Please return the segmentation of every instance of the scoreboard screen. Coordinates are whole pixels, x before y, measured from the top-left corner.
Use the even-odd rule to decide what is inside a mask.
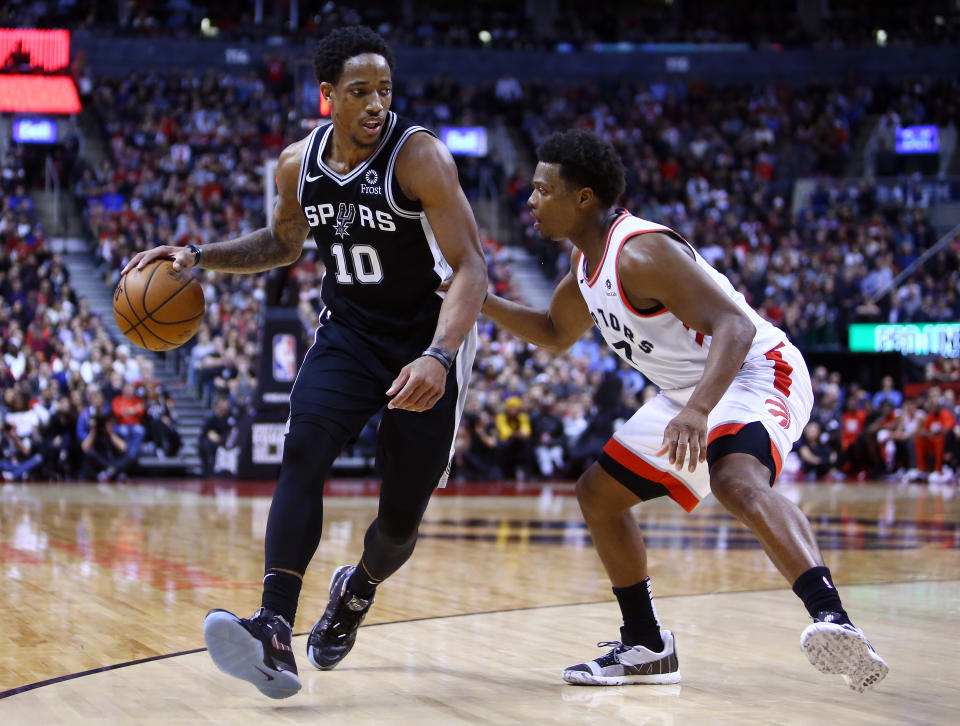
[[[70,64],[70,34],[68,30],[0,29],[0,67],[9,72],[42,71],[48,73],[63,72]]]
[[[50,30],[11,28],[1,28],[0,33],[0,112],[17,113],[34,113],[75,114],[81,110],[81,103],[73,80],[66,72],[70,63],[70,32],[66,30]]]

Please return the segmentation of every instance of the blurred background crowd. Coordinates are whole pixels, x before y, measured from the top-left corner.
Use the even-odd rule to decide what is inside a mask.
[[[895,185],[849,175],[865,152],[867,120],[954,126],[960,115],[960,82],[927,80],[876,84],[709,84],[698,79],[553,83],[521,81],[508,74],[473,85],[442,76],[428,82],[405,81],[400,69],[394,110],[427,124],[504,125],[523,158],[534,159],[536,145],[555,129],[591,128],[617,145],[628,171],[624,207],[675,228],[803,350],[841,348],[851,322],[960,321],[960,235],[926,256],[938,239],[929,217],[932,201],[917,175],[901,168]],[[80,85],[107,153],[95,166],[79,152],[83,138],[64,146],[56,159],[84,221],[99,274],[111,289],[132,252],[160,244],[205,244],[251,232],[264,225],[264,164],[307,131],[293,120],[294,73],[280,61],[254,72],[199,71],[168,75],[146,70],[120,78],[84,77]],[[13,144],[4,158],[0,220],[0,327],[2,331],[0,468],[5,479],[119,480],[136,472],[140,456],[175,457],[183,444],[175,402],[155,374],[153,359],[119,342],[110,322],[73,291],[69,269],[43,236],[28,190],[33,183],[23,148]],[[650,383],[609,354],[598,336],[588,335],[560,357],[537,350],[481,319],[479,348],[465,416],[457,440],[453,475],[459,479],[574,478],[591,462],[616,427],[656,391]],[[952,481],[960,450],[957,360],[933,359],[911,382],[923,384],[909,397],[892,377],[871,388],[820,365],[813,368],[817,408],[786,470],[797,477]],[[698,21],[692,24],[664,9],[638,14],[609,35],[603,13],[563,12],[554,33],[531,35],[523,13],[484,15],[491,39],[478,36],[479,19],[438,6],[436,12],[405,24],[400,12],[362,18],[398,45],[583,48],[599,42],[675,41],[846,47],[877,43],[874,23],[857,11],[816,37],[790,26],[786,15],[770,9],[754,17],[711,13],[707,3],[683,3]],[[262,316],[271,285],[269,276],[203,274],[206,322],[192,342],[172,354],[208,413],[197,439],[201,475],[217,472],[217,451],[236,446],[237,422],[248,413],[256,388]],[[492,289],[520,301],[528,298],[512,267],[511,245],[521,244],[537,261],[547,287],[566,272],[570,250],[538,238],[525,207],[529,177],[495,151],[482,158],[457,157],[462,183],[470,201],[496,204],[503,222],[497,230],[481,229]],[[96,3],[50,1],[5,5],[0,18],[117,33],[191,35],[201,26],[191,3],[128,3],[125,17],[104,18]],[[957,43],[958,23],[952,14],[886,6],[891,44],[910,44],[922,35],[925,43]],[[317,324],[322,266],[308,249],[280,288],[280,302],[296,307],[308,342]],[[202,9],[222,33],[240,39],[278,32],[274,25],[229,13],[229,3],[211,2]],[[330,2],[302,15],[289,37],[310,38],[335,25],[360,21],[353,10]],[[372,457],[376,419],[346,453]],[[889,163],[881,137],[874,161]],[[813,179],[800,194],[797,178]]]

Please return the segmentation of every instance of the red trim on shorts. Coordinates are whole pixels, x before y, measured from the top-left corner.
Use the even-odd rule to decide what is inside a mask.
[[[747,423],[728,423],[719,425],[711,430],[708,435],[708,446],[713,443],[716,439],[726,436],[736,435]]]
[[[782,461],[780,453],[774,443],[772,435],[770,438],[771,455],[775,465],[775,471],[774,482],[770,483],[771,488],[781,473],[782,465]]]
[[[631,215],[626,211],[614,221],[609,230],[605,242],[604,251],[600,261],[587,282],[588,287],[592,287],[599,277],[599,273],[602,268],[609,248],[609,244],[615,229],[622,221]],[[585,258],[581,250],[580,256],[583,261],[583,267],[584,273],[586,273],[585,264]]]
[[[603,451],[621,465],[638,475],[662,485],[668,490],[669,496],[688,512],[692,511],[700,501],[684,482],[666,471],[658,469],[625,447],[615,439],[611,438],[604,447]]]
[[[729,423],[719,425],[710,431],[708,435],[708,446],[717,439],[738,434],[747,424],[745,423]],[[772,436],[768,432],[771,454],[775,468],[774,481],[770,483],[771,488],[782,471],[782,458],[775,444]]]
[[[789,363],[784,360],[782,354],[779,350],[785,344],[781,342],[776,346],[765,354],[765,358],[773,362],[774,378],[774,388],[779,391],[785,396],[789,397],[792,383],[791,375],[794,369]]]

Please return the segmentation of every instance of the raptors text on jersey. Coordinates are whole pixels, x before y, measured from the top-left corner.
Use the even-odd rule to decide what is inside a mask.
[[[787,341],[784,333],[756,313],[725,276],[714,269],[687,243],[675,232],[664,226],[633,216],[625,210],[620,210],[609,230],[602,259],[597,268],[587,275],[585,256],[580,252],[576,268],[577,282],[595,324],[608,344],[618,355],[662,389],[680,389],[695,385],[702,376],[712,337],[689,328],[661,304],[645,311],[633,309],[625,294],[618,273],[619,252],[627,241],[650,232],[661,232],[673,237],[692,251],[696,262],[720,288],[747,316],[757,328],[747,359],[763,357],[777,345]]]

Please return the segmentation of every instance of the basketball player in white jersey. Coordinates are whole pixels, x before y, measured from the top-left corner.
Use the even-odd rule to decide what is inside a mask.
[[[853,690],[862,691],[880,682],[889,668],[845,613],[809,522],[799,508],[772,488],[783,460],[809,418],[813,395],[804,359],[781,331],[760,317],[722,274],[713,269],[692,246],[667,227],[638,218],[613,205],[624,189],[624,168],[613,146],[582,130],[553,134],[538,150],[539,159],[528,204],[542,236],[554,240],[568,239],[575,245],[570,271],[555,289],[548,311],[537,311],[489,294],[481,311],[500,326],[530,342],[558,352],[567,349],[595,324],[612,350],[662,389],[615,433],[600,457],[577,482],[577,496],[596,548],[610,578],[623,615],[621,637],[605,656],[567,668],[562,675],[568,683],[587,685],[679,682],[680,675],[672,632],[661,629],[652,600],[644,542],[630,509],[639,502],[667,495],[689,512],[710,492],[757,536],[767,554],[804,603],[814,622],[803,631],[800,645],[812,664],[825,673],[841,674]]]

